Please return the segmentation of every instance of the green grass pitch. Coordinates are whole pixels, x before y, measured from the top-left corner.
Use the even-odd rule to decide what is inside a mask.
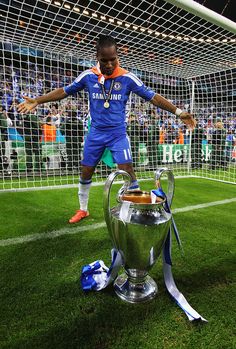
[[[90,202],[90,216],[79,224],[71,226],[66,222],[77,208],[77,189],[69,189],[8,193],[1,193],[0,239],[0,348],[5,349],[69,349],[73,348],[114,349],[157,349],[168,348],[227,349],[236,348],[235,333],[235,310],[236,289],[235,284],[236,274],[234,262],[235,258],[236,202],[229,203],[175,214],[175,220],[181,236],[185,254],[181,257],[175,242],[172,250],[173,264],[173,272],[177,286],[194,308],[210,322],[206,324],[192,324],[169,296],[165,288],[161,268],[161,258],[149,273],[156,281],[159,288],[158,296],[149,303],[138,305],[127,304],[116,296],[111,286],[100,292],[85,293],[81,290],[79,278],[82,266],[98,259],[103,259],[107,266],[110,262],[110,250],[112,246],[105,226],[94,230],[94,224],[104,222],[102,207],[103,186],[96,186],[91,189]],[[236,186],[228,184],[200,179],[177,179],[173,209],[228,199],[236,198]],[[60,237],[46,238],[51,231],[64,233]],[[152,189],[152,182],[141,182],[142,189]],[[35,241],[27,242],[26,237],[35,236]],[[7,240],[11,243],[5,245],[1,243]],[[87,231],[79,231],[86,226]],[[114,192],[119,188],[115,185]]]

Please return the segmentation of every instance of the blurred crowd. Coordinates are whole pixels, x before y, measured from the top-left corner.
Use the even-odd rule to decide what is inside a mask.
[[[24,69],[13,67],[0,67],[1,86],[0,99],[0,171],[4,170],[9,162],[9,157],[16,160],[17,154],[14,148],[6,160],[6,142],[12,139],[12,132],[17,133],[25,143],[26,163],[27,171],[46,169],[47,159],[42,159],[42,143],[66,142],[66,152],[64,165],[69,171],[74,167],[78,168],[84,139],[89,128],[89,120],[88,101],[84,92],[54,104],[39,106],[37,110],[28,115],[19,115],[17,105],[23,101],[23,96],[34,97],[48,92],[55,88],[62,87],[72,82],[77,75],[74,71],[57,68],[39,66],[30,62],[28,68]],[[216,137],[221,148],[226,145],[228,150],[218,150],[225,153],[225,158],[222,167],[226,167],[226,162],[230,159],[236,145],[236,114],[233,106],[221,101],[212,102],[206,105],[201,103],[195,105],[194,112],[198,125],[195,132],[191,135],[179,118],[142,101],[136,96],[132,96],[127,111],[127,130],[130,138],[135,166],[138,166],[140,144],[144,144],[149,155],[149,165],[154,166],[158,158],[157,149],[160,144],[210,144],[217,147]],[[190,100],[171,100],[177,107],[190,112]],[[217,158],[212,151],[214,162],[218,163]],[[161,83],[170,85],[169,80]],[[200,167],[194,163],[195,168]],[[219,134],[218,129],[223,130]]]

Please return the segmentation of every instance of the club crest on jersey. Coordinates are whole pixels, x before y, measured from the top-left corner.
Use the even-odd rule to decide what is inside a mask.
[[[115,82],[114,84],[114,88],[113,86],[114,90],[119,91],[117,90],[121,90],[122,86],[123,85],[119,82]]]

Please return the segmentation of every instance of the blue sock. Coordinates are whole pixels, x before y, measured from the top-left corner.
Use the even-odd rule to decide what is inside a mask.
[[[84,180],[80,178],[79,183],[84,184],[90,184],[92,181],[92,179]]]
[[[131,183],[131,184],[128,189],[129,190],[139,189],[139,184],[137,180],[133,180]]]

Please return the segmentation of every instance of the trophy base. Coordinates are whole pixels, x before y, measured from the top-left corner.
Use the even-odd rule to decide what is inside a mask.
[[[130,277],[125,273],[119,276],[118,276],[114,283],[114,288],[117,295],[123,300],[130,303],[140,303],[149,301],[153,299],[156,295],[158,290],[156,282],[148,275],[141,280]]]

